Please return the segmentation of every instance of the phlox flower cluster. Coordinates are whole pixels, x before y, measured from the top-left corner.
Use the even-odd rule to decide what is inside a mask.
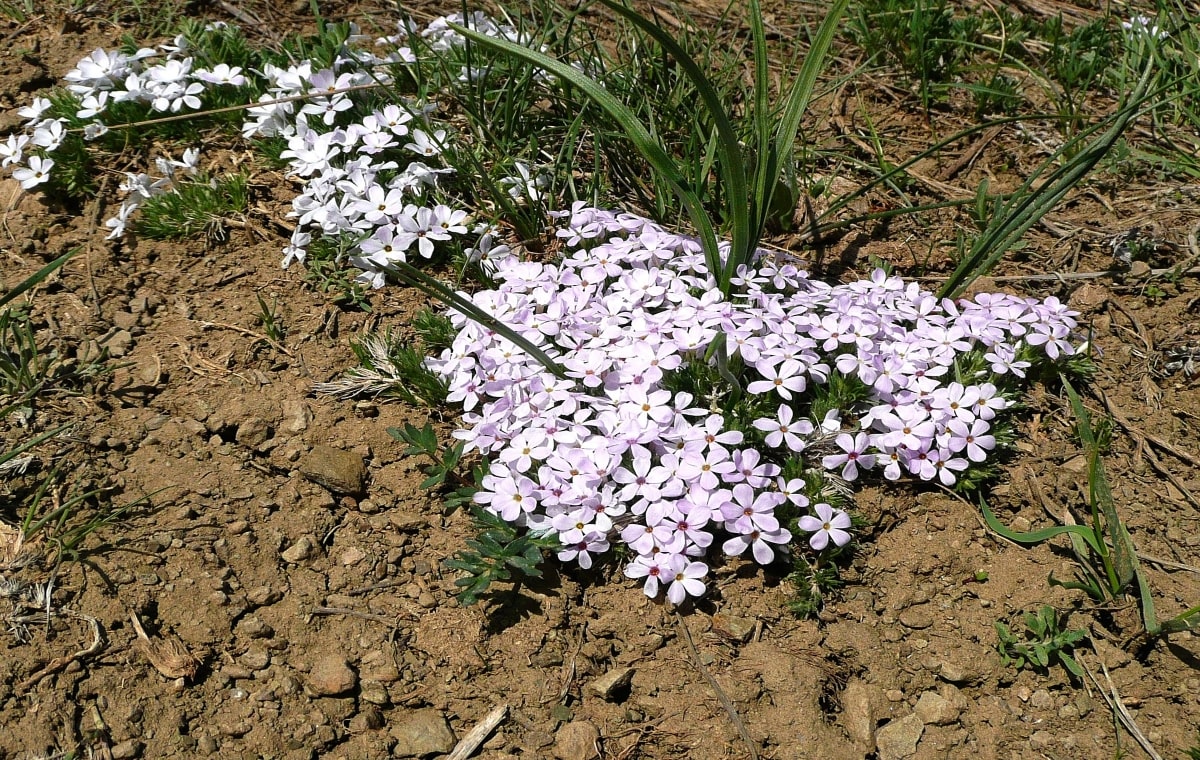
[[[446,198],[432,199],[442,177],[453,172],[440,158],[455,138],[432,121],[430,103],[413,101],[364,107],[366,90],[391,84],[390,67],[419,65],[408,43],[417,33],[427,49],[440,52],[459,48],[465,40],[448,26],[465,20],[459,13],[435,19],[419,34],[402,23],[400,33],[375,40],[378,55],[356,34],[329,67],[319,68],[307,59],[285,67],[268,64],[250,72],[221,63],[202,69],[188,53],[192,45],[184,35],[156,48],[144,48],[132,54],[99,48],[83,58],[65,77],[66,89],[79,103],[74,117],[88,121],[83,137],[90,141],[106,133],[105,113],[120,103],[141,103],[153,112],[173,113],[201,109],[206,90],[219,87],[243,87],[260,93],[258,104],[249,108],[242,132],[247,139],[280,138],[288,143],[280,155],[290,163],[290,174],[303,181],[303,190],[292,202],[296,226],[284,253],[283,266],[303,260],[312,241],[324,237],[337,242],[339,253],[360,270],[359,281],[377,288],[385,284],[388,267],[412,254],[429,259],[437,246],[468,232],[467,212]],[[26,120],[26,131],[0,143],[0,162],[28,190],[49,181],[56,162],[51,156],[63,143],[67,118],[47,118],[53,103],[45,97],[18,111]],[[116,215],[106,221],[110,239],[122,237],[139,205],[146,199],[171,190],[179,177],[197,177],[199,152],[189,148],[182,161],[156,159],[157,176],[129,171],[120,187],[125,198]],[[511,195],[540,200],[545,179],[522,164],[515,167],[517,175],[499,180]],[[477,12],[464,21],[483,33],[520,41],[521,35]]]
[[[221,64],[208,68],[198,65],[190,54],[187,38],[179,36],[169,43],[152,48],[144,47],[132,53],[98,48],[81,59],[64,77],[66,95],[74,106],[74,118],[88,121],[82,137],[89,142],[109,132],[105,120],[109,112],[125,104],[139,104],[152,113],[171,114],[198,110],[203,107],[202,96],[207,89],[215,87],[241,87],[248,81],[240,68]],[[54,107],[50,98],[38,97],[17,113],[24,118],[24,132],[11,135],[0,146],[0,167],[13,168],[13,175],[26,191],[50,180],[55,162],[52,156],[63,144],[68,128],[68,118],[48,116]],[[123,207],[118,217],[123,222],[133,209]],[[124,226],[112,223],[110,229]]]
[[[455,171],[441,159],[454,140],[453,134],[433,121],[434,105],[413,100],[370,109],[358,108],[355,88],[391,83],[388,65],[420,66],[420,62],[409,45],[414,33],[403,23],[399,33],[375,41],[388,52],[380,56],[364,48],[352,48],[329,69],[315,71],[308,60],[287,68],[267,67],[268,89],[242,129],[246,137],[283,137],[288,143],[281,156],[289,161],[291,174],[304,179],[304,189],[293,201],[292,217],[298,221],[284,253],[283,267],[304,259],[314,239],[349,241],[339,249],[360,272],[356,280],[377,289],[386,284],[389,269],[413,255],[430,260],[438,245],[469,233],[466,211],[432,199],[440,188],[441,179]],[[513,28],[496,24],[478,11],[465,20],[459,13],[435,19],[419,34],[425,47],[439,53],[462,47],[464,40],[448,23],[465,24],[485,34],[520,42],[521,37]],[[502,178],[501,185],[536,192],[538,180],[525,169],[519,179]],[[302,105],[289,98],[308,94]]]
[[[878,270],[868,280],[835,286],[813,281],[800,269],[765,258],[739,272],[740,296],[725,300],[706,270],[698,243],[639,217],[576,205],[557,231],[567,250],[559,263],[521,261],[511,254],[491,259],[498,288],[472,294],[473,301],[565,367],[566,378],[558,377],[501,335],[453,313],[458,338],[428,366],[448,381],[450,399],[466,410],[456,436],[484,455],[490,466],[475,500],[506,521],[560,538],[559,559],[590,567],[594,557],[623,542],[635,556],[625,569],[652,597],[664,590],[673,603],[704,592],[710,548],[767,564],[788,551],[795,529],[806,532],[814,550],[849,542],[849,517],[807,493],[803,480],[783,478],[781,463],[798,456],[851,479],[878,466],[888,478],[905,473],[950,484],[969,463],[984,461],[996,444],[989,425],[1010,403],[995,383],[1021,377],[1032,361],[1053,360],[1074,354],[1072,315],[1060,303],[997,295],[959,302],[943,300]],[[673,376],[691,363],[712,362],[714,350],[741,367],[745,393],[776,413],[758,417],[743,431],[727,416],[721,388],[709,399],[671,390]],[[836,374],[863,384],[868,402],[810,419],[812,390]],[[988,355],[981,378],[957,378],[958,361],[971,352]],[[790,525],[778,513],[806,513]]]

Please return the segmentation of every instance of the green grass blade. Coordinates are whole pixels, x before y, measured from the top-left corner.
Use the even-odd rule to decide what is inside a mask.
[[[777,158],[771,139],[773,114],[768,103],[769,85],[767,48],[760,4],[757,0],[752,0],[750,14],[754,59],[754,100],[752,117],[755,130],[755,167],[753,179],[753,205],[751,211],[755,226],[753,236],[756,241],[762,233],[767,217],[778,171]]]
[[[1088,527],[1077,525],[1060,525],[1023,533],[1016,532],[1003,525],[996,517],[985,500],[981,499],[980,504],[986,524],[992,531],[1009,540],[1020,544],[1031,545],[1043,542],[1051,538],[1064,534],[1074,534],[1083,538],[1094,551],[1099,551],[1098,539]]]
[[[1134,118],[1139,115],[1146,100],[1151,70],[1148,68],[1126,104],[1109,119],[1110,125],[1102,135],[1081,148],[1077,148],[1104,123],[1082,133],[1068,141],[1047,161],[1047,165],[1065,155],[1072,157],[1050,174],[1036,189],[1033,185],[1040,175],[1038,171],[1022,185],[1013,202],[1005,204],[975,241],[970,252],[959,264],[938,293],[939,297],[956,297],[976,278],[989,272],[1013,245],[1047,213],[1055,207],[1069,191],[1082,181],[1117,142]]]
[[[4,306],[27,291],[35,287],[79,252],[81,248],[74,248],[48,264],[0,297],[0,307]]]
[[[811,100],[817,78],[824,67],[824,63],[843,16],[849,4],[849,0],[835,0],[814,36],[809,50],[789,93],[775,138],[774,153],[777,162],[791,162],[796,136],[799,132],[800,124]],[[765,206],[760,209],[760,214],[765,214],[770,204],[767,197]],[[770,177],[767,186],[773,188],[775,177]]]
[[[1116,512],[1115,504],[1100,456],[1100,449],[1091,425],[1090,415],[1076,392],[1066,378],[1062,377],[1062,381],[1077,419],[1079,435],[1083,443],[1088,462],[1089,497],[1094,511],[1098,510],[1103,516],[1106,530],[1112,545],[1112,568],[1115,593],[1120,593],[1132,584],[1136,575],[1136,554],[1128,535]]]
[[[580,90],[616,120],[630,140],[655,171],[668,183],[686,209],[690,220],[700,237],[707,263],[714,277],[720,272],[720,261],[714,227],[695,192],[690,189],[676,162],[665,151],[631,110],[606,91],[599,83],[570,66],[542,53],[503,39],[489,37],[462,26],[450,24],[456,32],[483,46],[524,60],[546,70]]]
[[[567,379],[566,369],[555,361],[530,341],[517,332],[443,284],[430,275],[405,262],[390,262],[391,269],[404,282],[439,300],[487,328],[495,331],[503,337],[522,349],[541,364],[550,372],[561,379]]]
[[[696,62],[669,33],[632,9],[623,6],[612,0],[602,0],[606,6],[625,18],[654,39],[678,64],[692,83],[713,120],[718,136],[718,148],[720,159],[716,165],[721,178],[732,235],[732,248],[728,259],[722,267],[718,261],[709,261],[710,273],[718,279],[718,287],[728,295],[732,273],[739,263],[747,263],[757,244],[757,236],[752,225],[746,170],[738,137],[719,94]]]

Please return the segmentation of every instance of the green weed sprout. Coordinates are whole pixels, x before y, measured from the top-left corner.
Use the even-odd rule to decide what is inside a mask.
[[[1117,513],[1100,455],[1101,449],[1090,415],[1071,384],[1063,376],[1062,381],[1077,420],[1077,431],[1083,444],[1088,464],[1088,496],[1091,521],[1086,525],[1061,525],[1023,533],[1013,531],[1001,524],[985,501],[981,500],[983,516],[990,529],[1005,538],[1023,545],[1033,545],[1063,534],[1068,535],[1079,566],[1074,580],[1063,581],[1050,574],[1047,581],[1052,585],[1085,592],[1096,603],[1118,602],[1135,589],[1140,602],[1143,631],[1139,634],[1149,639],[1195,628],[1200,624],[1200,604],[1166,621],[1159,621],[1155,613],[1152,594],[1128,532]]]
[[[1045,673],[1054,663],[1061,663],[1074,677],[1082,679],[1084,674],[1082,669],[1072,656],[1071,651],[1078,643],[1089,636],[1085,630],[1062,630],[1056,611],[1051,605],[1045,605],[1036,613],[1027,613],[1023,616],[1026,628],[1023,635],[1017,636],[1007,625],[998,621],[994,624],[999,639],[998,650],[1004,665],[1014,667],[1018,670],[1026,668]]]

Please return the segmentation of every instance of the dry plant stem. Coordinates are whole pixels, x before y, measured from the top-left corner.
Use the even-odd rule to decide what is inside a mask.
[[[289,357],[293,357],[292,353],[280,344],[266,336],[258,334],[248,329],[229,324],[206,321],[199,322],[203,328],[218,328],[231,330],[253,338],[259,341],[264,342]]]
[[[1120,696],[1111,680],[1105,664],[1100,660],[1100,666],[1106,679],[1107,689],[1102,685],[1081,655],[1076,655],[1076,660],[1091,679],[1120,722],[1152,760],[1164,760],[1154,749],[1136,724],[1123,703]]]
[[[947,182],[951,180],[960,172],[971,165],[983,151],[1003,130],[1003,126],[998,125],[985,130],[973,143],[964,150],[956,160],[939,173],[936,179],[943,182]]]
[[[1097,391],[1100,398],[1110,416],[1131,435],[1142,438],[1167,453],[1171,454],[1185,463],[1194,467],[1200,465],[1200,460],[1197,456],[1178,448],[1159,437],[1136,428],[1124,416],[1118,408],[1114,406],[1103,391]]]
[[[189,121],[209,115],[247,110],[251,108],[274,105],[311,99],[315,97],[327,97],[339,94],[379,88],[379,83],[370,83],[331,90],[235,105],[215,109],[198,111],[125,124],[113,124],[107,125],[109,130],[131,129],[154,125],[179,121]],[[83,128],[64,130],[68,133],[83,133]]]
[[[54,659],[36,673],[18,684],[16,688],[18,692],[24,692],[36,686],[41,680],[62,670],[71,663],[99,652],[103,645],[104,639],[98,620],[94,617],[72,612],[71,615],[88,622],[93,634],[93,640],[90,646],[71,654]]]
[[[365,594],[374,591],[408,584],[409,580],[391,579],[351,590],[343,593],[348,596],[356,596]]]
[[[384,623],[398,628],[398,622],[396,618],[383,615],[362,612],[346,608],[330,607],[317,607],[312,610],[311,615],[316,616],[343,615]]]
[[[94,235],[104,206],[103,199],[109,184],[110,176],[106,175],[102,180],[94,201],[88,223],[86,238],[85,263],[89,288],[92,299],[92,309],[95,316],[101,316],[100,296],[95,283],[91,258],[94,249],[93,242]]]
[[[481,745],[500,723],[504,721],[508,713],[508,704],[496,706],[466,734],[457,744],[446,760],[465,760],[473,755]]]
[[[1187,464],[1195,466],[1197,461],[1195,457],[1180,450],[1158,437],[1144,432],[1133,425],[1110,401],[1104,391],[1097,391],[1109,415],[1142,447],[1145,457],[1155,471],[1164,477],[1179,490],[1186,500],[1193,508],[1200,510],[1200,501],[1190,491],[1182,481],[1165,467],[1151,448],[1143,446],[1145,441],[1177,457]]]
[[[725,710],[747,749],[752,760],[758,760],[758,754],[756,745],[733,703],[725,693],[708,669],[704,666],[689,630],[680,614],[675,612],[675,620],[681,636],[688,646],[691,660],[696,668],[704,678],[717,697],[722,706]]]
[[[183,642],[174,636],[165,636],[156,640],[149,637],[143,627],[136,613],[131,611],[130,618],[137,636],[136,645],[153,667],[162,675],[170,679],[178,679],[193,680],[202,662],[191,653]]]

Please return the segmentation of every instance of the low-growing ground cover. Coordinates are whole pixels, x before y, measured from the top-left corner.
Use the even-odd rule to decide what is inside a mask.
[[[1002,240],[1026,176],[1088,156],[1150,46],[1178,67],[1194,41],[1169,13],[1168,44],[1152,24],[1064,6],[1065,16],[1001,18],[1019,52],[962,53],[995,36],[957,9],[862,8],[850,13],[953,23],[954,56],[935,67],[848,24],[804,135],[766,250],[718,292],[704,241],[693,239],[664,179],[631,159],[615,125],[565,81],[464,45],[444,21],[362,35],[330,22],[363,10],[327,8],[316,39],[290,43],[240,10],[225,26],[194,23],[153,49],[136,36],[121,49],[104,18],[76,12],[13,18],[14,29],[68,35],[76,49],[34,47],[11,59],[13,120],[10,287],[74,247],[77,255],[43,277],[5,324],[5,600],[11,630],[2,703],[9,755],[225,753],[365,756],[443,754],[497,703],[509,709],[483,756],[808,756],[938,756],[966,752],[1107,756],[1133,747],[1130,731],[1166,755],[1191,747],[1190,620],[1194,515],[1190,484],[1189,256],[1196,255],[1188,157],[1191,93],[1153,101],[1109,145],[1096,168],[968,300],[941,300],[933,293],[980,239]],[[611,68],[619,35],[589,48],[554,13],[544,5],[489,31],[563,56],[645,109],[644,87],[672,87],[653,123],[701,203],[725,226],[713,149],[684,131],[687,79],[662,56]],[[510,327],[445,316],[421,292],[466,297]],[[816,20],[781,7],[765,17],[770,38],[816,28]],[[1086,384],[1095,363],[1092,422],[1069,404],[1059,373]],[[672,15],[666,23],[719,51],[743,26],[726,16],[709,40]],[[703,62],[731,99],[742,70],[716,54]],[[851,63],[875,47],[907,91]],[[1095,72],[1055,70],[1066,45],[1087,46]],[[1045,118],[992,122],[947,143],[947,131],[1005,113]],[[243,102],[254,108],[120,128]],[[451,292],[403,267],[428,261]],[[1117,729],[1104,696],[1117,694],[1130,727]],[[1057,538],[1029,530],[1084,520]],[[61,78],[75,90],[40,95]]]

